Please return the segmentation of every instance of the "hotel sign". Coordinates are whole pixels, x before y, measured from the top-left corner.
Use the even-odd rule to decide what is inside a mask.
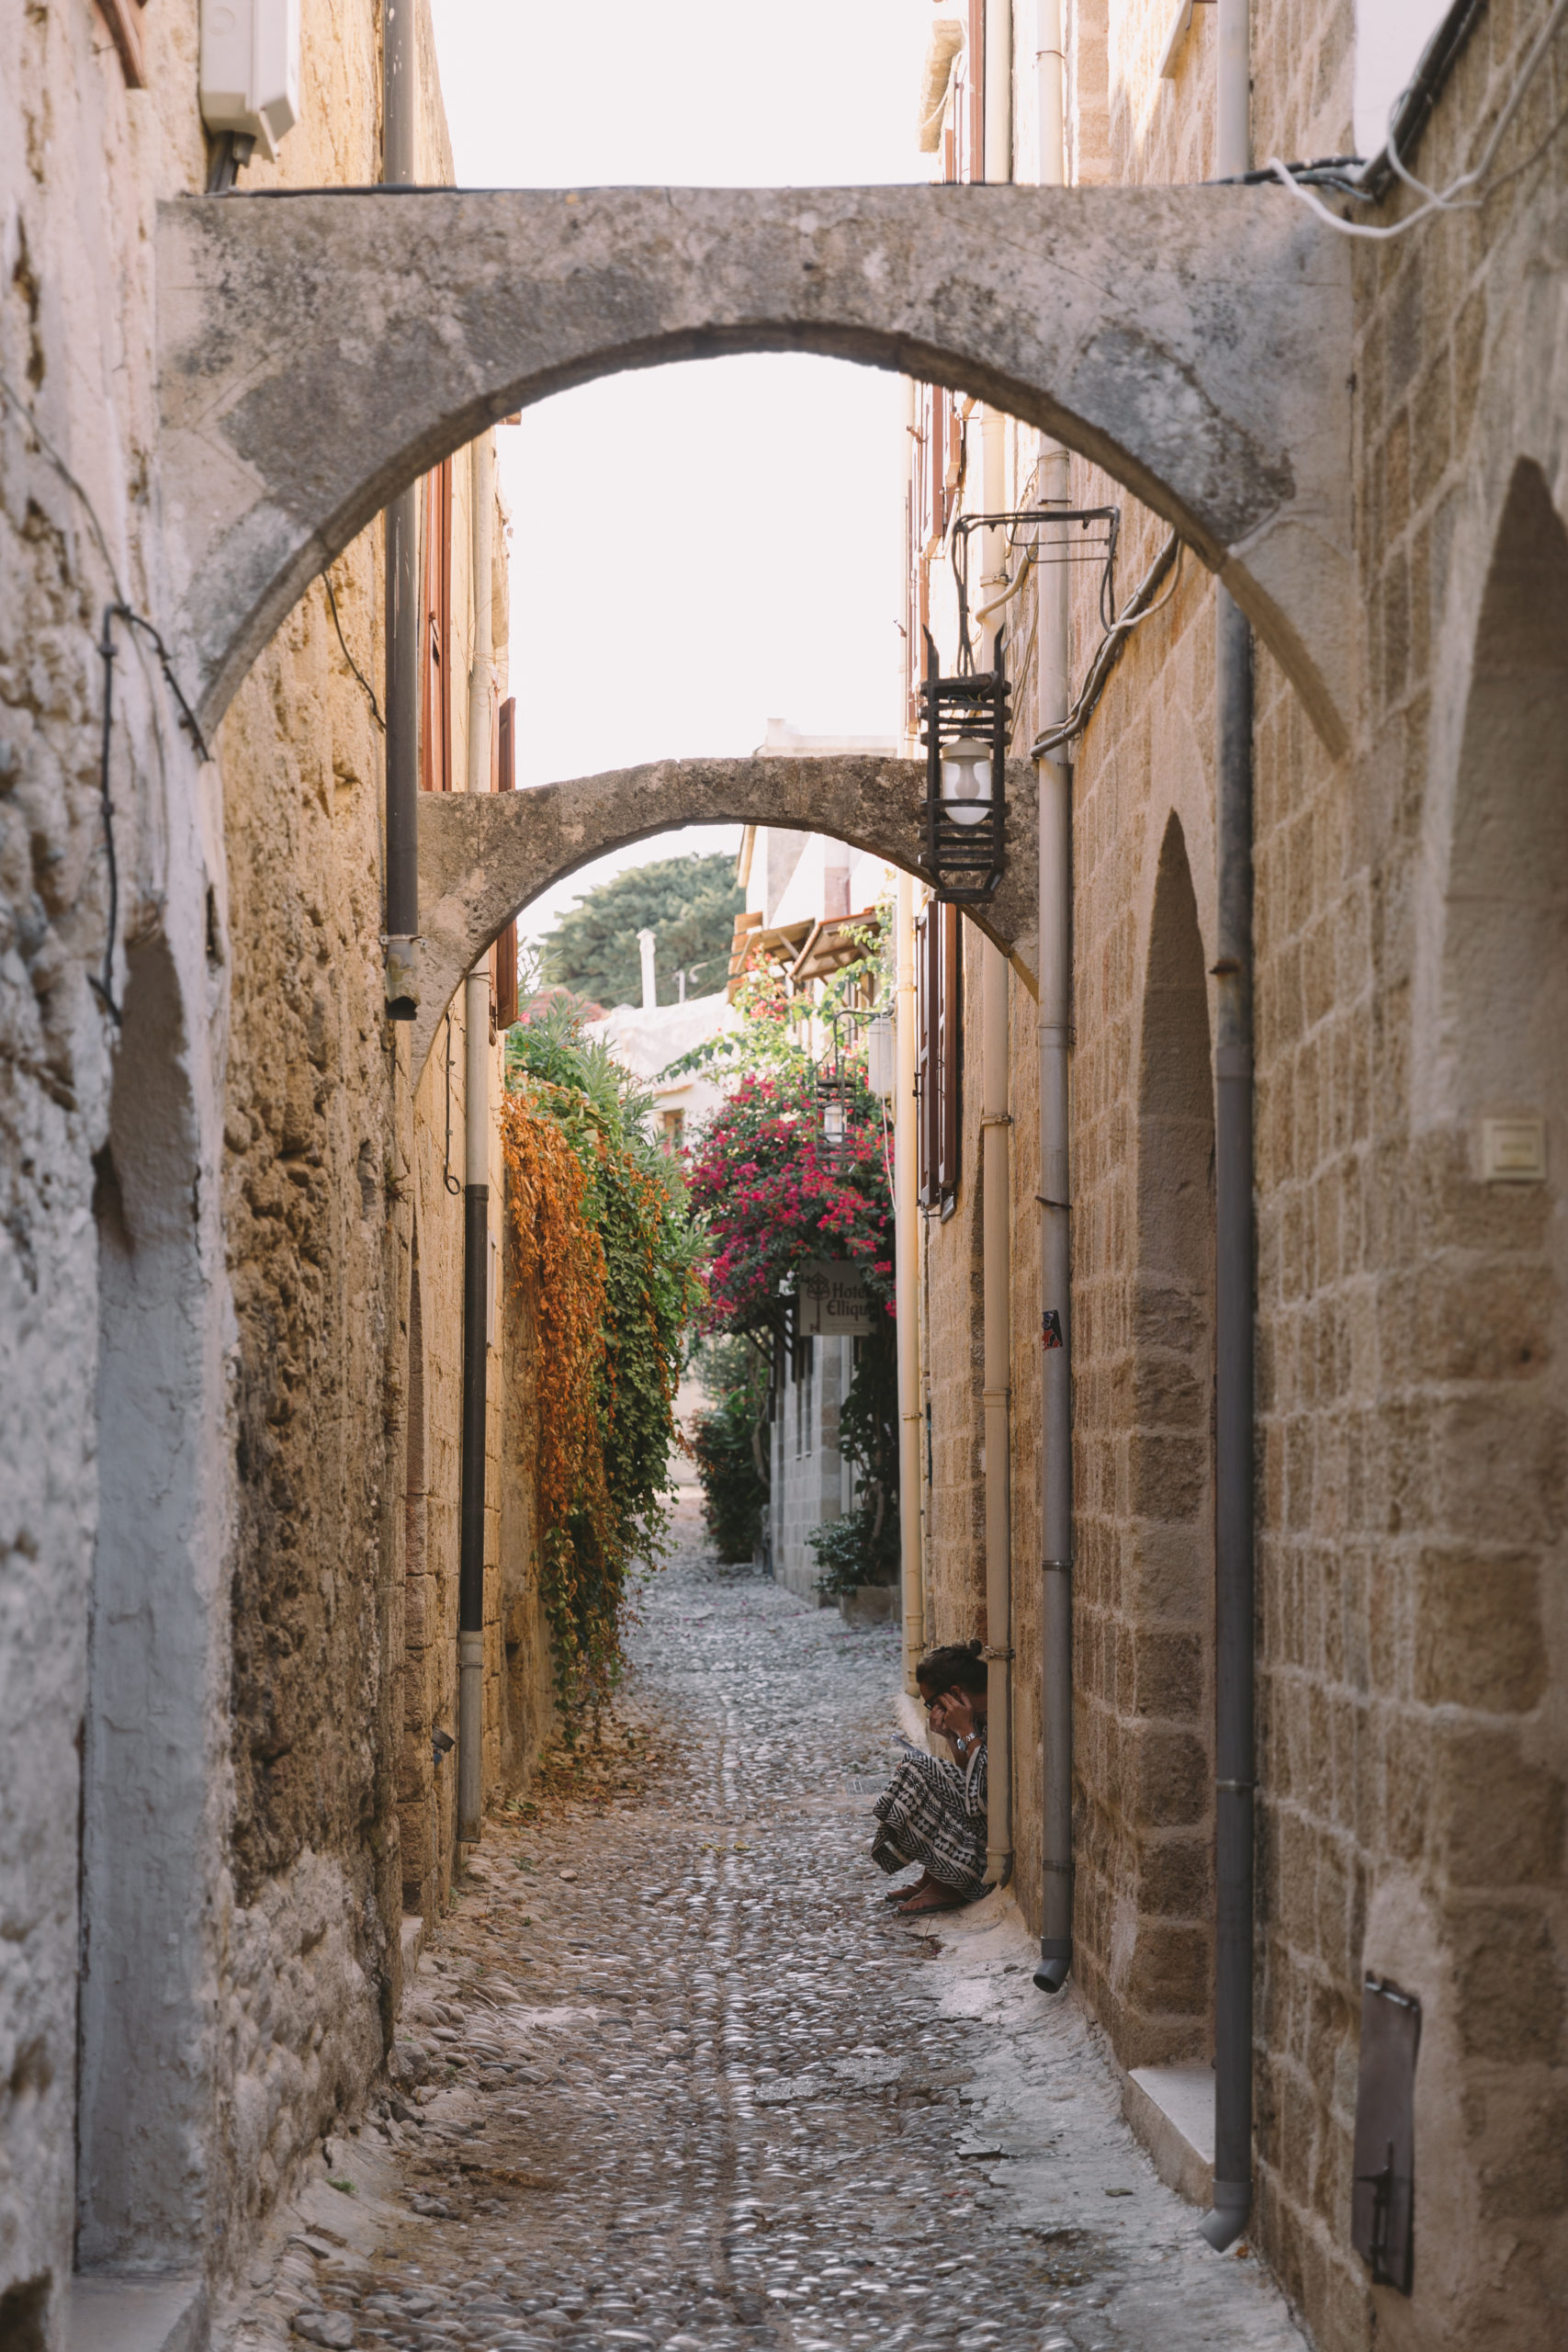
[[[800,1337],[854,1337],[869,1335],[873,1329],[873,1304],[866,1292],[860,1267],[850,1261],[807,1261],[800,1270],[797,1291],[797,1332]]]

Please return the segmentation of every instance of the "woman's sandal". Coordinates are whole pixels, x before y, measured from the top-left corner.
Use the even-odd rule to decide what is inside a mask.
[[[956,1890],[944,1888],[937,1885],[911,1897],[898,1906],[897,1916],[910,1917],[944,1912],[965,1906],[969,1899]]]

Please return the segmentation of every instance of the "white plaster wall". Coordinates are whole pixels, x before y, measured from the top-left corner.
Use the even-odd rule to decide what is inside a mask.
[[[838,1444],[839,1412],[852,1365],[852,1341],[830,1339],[815,1342],[815,1372],[807,1382],[798,1385],[786,1374],[773,1430],[771,1513],[774,1578],[803,1598],[815,1599],[819,1568],[806,1539],[811,1530],[840,1516],[845,1498],[844,1468]],[[797,1409],[804,1401],[810,1439],[808,1450],[796,1451]]]

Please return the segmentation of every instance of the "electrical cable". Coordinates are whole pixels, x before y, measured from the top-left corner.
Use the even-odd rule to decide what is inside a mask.
[[[322,574],[329,605],[345,661],[367,698],[375,725],[385,734],[386,727],[374,690],[355,662],[347,645],[329,571]]]
[[[85,515],[115,594],[105,606],[97,650],[103,668],[103,704],[100,725],[99,778],[108,889],[107,926],[101,975],[88,975],[89,985],[117,1026],[122,1026],[122,1011],[113,993],[113,967],[118,932],[119,878],[110,773],[113,721],[113,667],[116,657],[111,626],[117,619],[132,632],[150,640],[167,687],[203,763],[211,756],[199,725],[176,677],[168,649],[156,625],[129,604],[91,496],[46,434],[31,406],[0,371],[0,392],[24,422],[45,458],[79,503]],[[162,733],[156,732],[162,767]]]
[[[1408,171],[1399,153],[1400,140],[1392,135],[1386,152],[1390,168],[1398,178],[1425,199],[1414,212],[1394,222],[1379,225],[1349,220],[1333,212],[1293,175],[1290,165],[1272,156],[1263,168],[1328,226],[1346,235],[1383,243],[1402,235],[1437,212],[1481,209],[1493,190],[1471,197],[1462,194],[1483,179],[1527,94],[1550,43],[1568,13],[1568,0],[1554,0],[1549,15],[1530,49],[1478,162],[1441,190],[1432,189]],[[1498,187],[1533,163],[1556,133],[1564,116],[1529,158],[1497,181]]]
[[[113,664],[116,657],[110,625],[112,607],[105,607],[99,650],[104,673],[100,757],[100,786],[108,888],[107,923],[101,978],[89,975],[89,983],[118,1028],[123,1027],[123,1013],[113,994],[113,963],[118,927],[118,876],[110,775]]]
[[[1168,605],[1179,583],[1182,552],[1180,536],[1172,532],[1113,627],[1103,635],[1076,700],[1064,723],[1037,736],[1029,755],[1036,761],[1066,744],[1082,731],[1097,705],[1111,672],[1134,628]],[[1173,566],[1176,575],[1166,594],[1156,602],[1149,601]]]

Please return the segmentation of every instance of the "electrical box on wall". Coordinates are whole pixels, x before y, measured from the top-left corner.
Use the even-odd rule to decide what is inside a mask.
[[[209,130],[252,138],[269,161],[275,159],[280,143],[299,117],[300,0],[201,0],[199,99],[202,117]]]

